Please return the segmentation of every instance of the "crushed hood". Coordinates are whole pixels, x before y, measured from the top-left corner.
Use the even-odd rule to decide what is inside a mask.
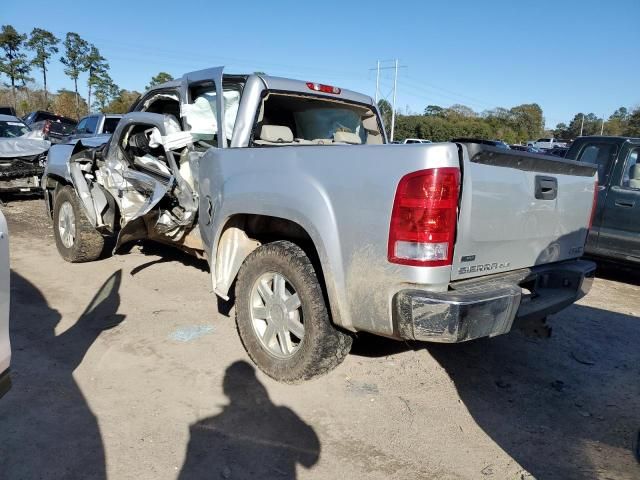
[[[45,140],[34,138],[27,138],[23,137],[13,138],[0,138],[0,158],[10,158],[37,155],[47,151],[50,147],[50,142]]]

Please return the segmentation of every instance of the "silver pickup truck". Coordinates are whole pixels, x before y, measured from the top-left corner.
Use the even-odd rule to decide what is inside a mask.
[[[573,303],[590,290],[595,266],[581,258],[592,213],[596,179],[595,166],[465,142],[398,146],[387,144],[378,110],[370,97],[328,85],[257,75],[229,75],[217,68],[190,73],[147,91],[123,118],[107,144],[80,142],[50,148],[43,186],[59,252],[69,262],[93,261],[103,255],[106,245],[115,252],[123,243],[144,238],[171,244],[208,259],[214,292],[223,299],[235,298],[237,330],[249,355],[264,372],[280,381],[297,382],[326,372],[338,365],[349,352],[354,332],[366,331],[392,338],[451,343],[508,333],[516,320],[541,319]]]

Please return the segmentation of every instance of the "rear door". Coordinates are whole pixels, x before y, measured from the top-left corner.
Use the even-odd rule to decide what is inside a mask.
[[[640,145],[632,145],[631,148],[627,148],[619,160],[621,164],[619,169],[620,175],[614,176],[608,193],[605,199],[602,217],[600,221],[599,234],[597,245],[598,250],[609,252],[624,258],[639,261],[640,257],[640,180],[633,178],[640,153]]]
[[[451,279],[469,278],[580,257],[583,253],[592,208],[596,170],[594,166],[557,158],[474,144],[464,144],[462,170],[463,175],[457,236]]]

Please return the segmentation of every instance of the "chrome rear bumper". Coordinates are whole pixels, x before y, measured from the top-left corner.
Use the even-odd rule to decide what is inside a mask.
[[[515,320],[533,320],[560,311],[588,293],[592,285],[595,269],[594,262],[580,260],[564,262],[525,269],[484,277],[479,280],[471,280],[453,283],[449,292],[437,293],[421,290],[404,290],[397,293],[393,298],[394,327],[398,336],[405,339],[450,343],[456,343],[483,337],[491,337],[509,332]]]

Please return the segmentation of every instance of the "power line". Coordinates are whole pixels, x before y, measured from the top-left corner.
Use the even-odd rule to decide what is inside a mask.
[[[376,85],[375,100],[377,105],[379,98],[380,72],[382,70],[394,70],[393,92],[392,107],[392,114],[390,134],[390,141],[393,143],[395,126],[396,108],[397,90],[398,68],[407,68],[407,66],[400,66],[397,58],[392,66],[381,67],[381,63],[387,63],[391,61],[387,60],[383,61],[378,60],[375,68],[369,70],[376,70]]]

